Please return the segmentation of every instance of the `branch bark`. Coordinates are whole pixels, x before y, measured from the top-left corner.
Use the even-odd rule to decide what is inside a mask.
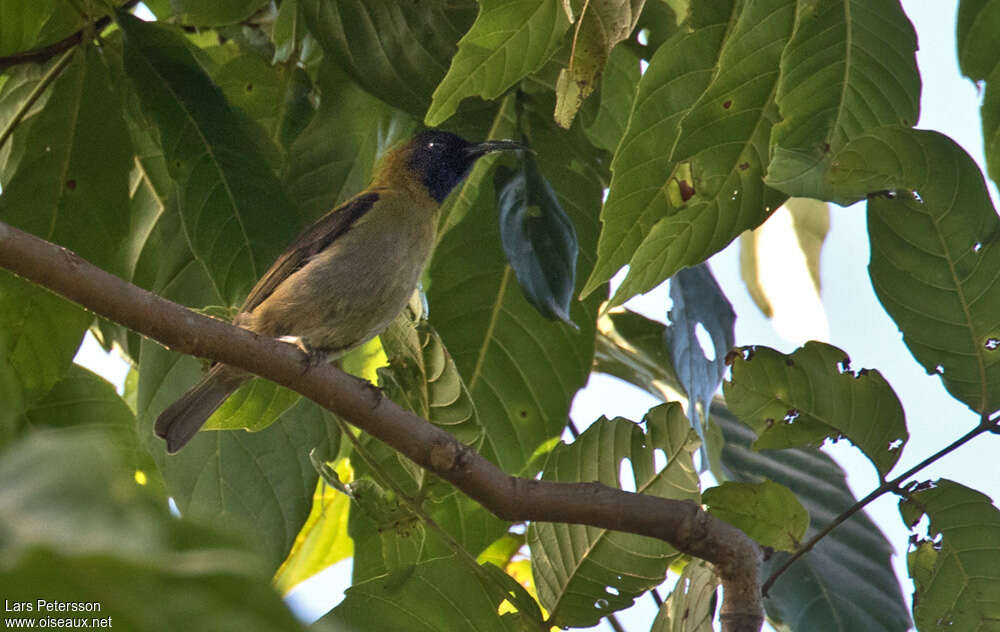
[[[196,313],[101,270],[70,251],[0,222],[0,266],[160,343],[171,350],[237,366],[295,390],[393,447],[421,466],[442,477],[502,519],[510,521],[540,521],[582,524],[659,538],[683,552],[713,563],[725,590],[720,614],[723,632],[759,632],[763,619],[760,579],[761,552],[757,544],[738,529],[711,516],[694,503],[617,490],[598,483],[559,483],[514,477],[507,474],[444,431],[383,397],[380,391],[327,363],[310,364],[295,346],[259,336],[225,322]]]

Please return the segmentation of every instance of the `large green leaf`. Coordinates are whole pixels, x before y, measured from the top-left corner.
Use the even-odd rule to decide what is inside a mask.
[[[1000,4],[994,0],[960,0],[957,23],[957,40],[959,64],[963,73],[975,82],[985,82],[981,108],[983,136],[988,172],[994,181],[1000,181],[1000,48],[994,45],[1000,29]]]
[[[217,26],[236,23],[248,18],[266,4],[267,0],[214,0],[210,2],[204,2],[200,0],[169,0],[170,13],[174,15],[180,23],[201,26]],[[168,15],[160,15],[162,19]]]
[[[169,171],[177,189],[177,200],[188,241],[199,262],[203,265],[226,304],[239,304],[251,286],[291,240],[297,227],[296,214],[282,187],[239,123],[218,87],[208,78],[181,36],[159,24],[147,23],[126,14],[119,14],[119,21],[125,36],[125,69],[141,95],[144,108],[158,126]]]
[[[975,631],[996,630],[1000,614],[1000,512],[988,496],[953,481],[941,479],[913,493],[900,503],[900,513],[909,528],[915,529],[923,515],[929,517],[929,527],[918,531],[911,542],[915,547],[908,553],[908,566],[916,588],[913,598],[915,623],[921,631],[953,629]]]
[[[586,382],[592,360],[594,323],[600,297],[596,295],[584,302],[575,301],[569,313],[581,331],[545,319],[525,300],[501,250],[492,183],[487,177],[475,185],[469,183],[456,196],[455,204],[466,204],[464,219],[448,231],[438,245],[430,267],[431,282],[428,291],[431,323],[440,334],[467,384],[487,433],[483,452],[509,473],[522,473],[540,446],[548,445],[563,432],[573,394]],[[593,251],[601,192],[601,174],[590,166],[589,146],[577,131],[562,132],[549,120],[532,118],[532,144],[538,151],[539,163],[575,227],[580,245],[577,280],[586,276],[593,262],[586,254]],[[510,134],[500,129],[498,136]]]
[[[0,560],[0,588],[8,602],[36,603],[40,599],[58,602],[94,602],[100,605],[99,618],[110,618],[110,623],[92,627],[160,632],[175,629],[272,631],[303,629],[270,586],[266,568],[243,542],[214,528],[171,516],[162,498],[155,498],[135,482],[133,468],[127,465],[107,432],[91,426],[36,433],[0,455],[0,529],[4,534],[4,554]],[[43,617],[64,617],[67,613],[37,611],[28,615],[37,622]]]
[[[326,61],[319,66],[317,84],[321,93],[319,109],[313,119],[289,148],[289,159],[283,178],[305,221],[312,221],[361,190],[369,183],[376,158],[385,148],[407,136],[414,127],[414,122],[364,91],[335,65]]]
[[[96,265],[114,273],[122,273],[121,243],[127,231],[128,177],[132,152],[120,105],[121,101],[101,52],[93,46],[80,48],[52,86],[46,106],[32,120],[24,141],[25,149],[17,164],[17,169],[3,184],[3,193],[0,197],[0,219],[15,226],[73,250]]]
[[[877,370],[850,371],[848,356],[841,350],[828,344],[812,341],[788,356],[763,346],[745,348],[732,359],[732,378],[724,383],[724,394],[730,410],[753,429],[760,437],[754,445],[758,448],[776,448],[820,445],[826,437],[838,438],[843,435],[866,454],[883,478],[899,459],[908,436],[902,407],[894,391]]]
[[[482,0],[476,20],[460,41],[447,73],[437,86],[425,117],[425,123],[430,126],[439,125],[455,113],[461,100],[472,95],[493,100],[521,79],[541,68],[560,44],[569,24],[562,6],[558,3],[545,0]]]
[[[635,294],[651,289],[683,267],[698,263],[726,245],[742,231],[759,225],[784,198],[761,183],[772,124],[776,117],[774,98],[778,76],[775,69],[782,49],[792,30],[795,3],[788,0],[753,0],[740,6],[728,3],[696,4],[689,28],[669,39],[654,55],[639,84],[627,130],[615,154],[611,186],[602,215],[603,226],[598,263],[584,290],[585,294],[628,264],[629,272],[612,301],[618,304]]]
[[[609,613],[629,607],[637,596],[663,582],[669,565],[680,556],[671,546],[657,539],[582,525],[543,523],[532,523],[528,530],[533,574],[541,603],[547,609],[552,625],[581,627],[594,625]],[[678,403],[652,408],[644,418],[645,432],[641,426],[625,419],[598,419],[570,445],[560,444],[551,454],[543,472],[543,480],[567,482],[600,482],[613,487],[633,486],[636,492],[669,498],[699,501],[699,481],[691,458],[700,443]],[[665,452],[666,464],[658,469],[654,462],[654,453],[657,449]],[[621,480],[622,463],[630,463],[633,480]]]
[[[0,57],[49,45],[71,35],[89,21],[86,16],[60,0],[6,0],[0,4]]]
[[[898,326],[911,353],[929,373],[939,373],[948,393],[982,415],[1000,409],[1000,239],[1000,220],[989,198],[981,172],[969,156],[952,140],[936,132],[889,127],[876,130],[854,140],[838,156],[832,182],[839,187],[860,187],[865,193],[901,188],[912,192],[870,195],[868,205],[868,226],[871,251],[869,271],[876,294]]]
[[[512,632],[525,629],[517,614],[497,615],[498,608],[509,596],[495,584],[487,580],[464,560],[451,556],[417,563],[406,577],[383,576],[355,584],[345,592],[345,600],[320,621],[331,624],[333,630],[405,630],[409,632],[438,632],[442,630],[474,630],[484,632]]]
[[[860,511],[819,542],[813,550],[788,570],[773,586],[766,604],[770,617],[785,621],[793,630],[899,632],[909,629],[909,616],[889,560],[894,550],[867,515]],[[792,490],[812,518],[806,538],[827,526],[834,517],[857,502],[847,485],[845,472],[824,452],[814,449],[752,450],[755,434],[717,400],[711,410],[712,426],[719,431],[721,465],[713,470],[719,478],[748,482],[777,481]],[[615,327],[598,338],[597,369],[619,377],[665,400],[680,388],[661,341],[664,325],[634,314],[612,314]],[[781,565],[788,556],[778,552],[765,565],[764,576]],[[710,431],[707,438],[712,443],[716,434]]]
[[[456,51],[458,40],[474,21],[476,4],[468,0],[453,2],[397,2],[390,0],[300,0],[307,26],[320,43],[329,58],[342,68],[360,85],[386,103],[420,117],[426,111],[435,88],[447,72],[449,61]]]
[[[892,124],[911,126],[918,120],[921,83],[915,59],[917,43],[913,28],[904,14],[898,0],[820,0],[800,4],[793,36],[781,56],[781,76],[776,99],[783,120],[773,128],[771,161],[767,171],[766,183],[791,195],[846,202],[829,189],[824,181],[835,154],[851,139],[875,127]]]
[[[702,495],[703,504],[708,505],[710,513],[738,527],[763,546],[786,551],[793,551],[801,542],[809,523],[809,515],[788,488],[772,481],[765,481],[757,484],[727,481],[718,486],[706,489]]]

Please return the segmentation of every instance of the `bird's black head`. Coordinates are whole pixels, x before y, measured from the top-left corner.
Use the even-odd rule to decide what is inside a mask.
[[[431,197],[441,204],[454,187],[462,181],[478,158],[492,151],[519,150],[526,147],[511,141],[489,141],[477,144],[471,143],[454,134],[436,130],[427,130],[414,137],[410,144],[412,148],[409,158],[409,168],[421,178]]]

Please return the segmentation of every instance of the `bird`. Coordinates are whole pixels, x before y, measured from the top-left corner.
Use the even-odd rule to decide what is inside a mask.
[[[508,140],[492,140],[474,144],[452,133],[430,129],[389,151],[380,162],[368,187],[325,215],[301,233],[256,282],[232,323],[261,335],[294,341],[315,357],[335,358],[380,334],[404,308],[416,288],[435,241],[440,206],[480,157],[492,152],[525,150],[524,144]],[[189,442],[211,415],[252,374],[236,367],[216,362],[203,378],[159,415],[153,427],[156,435],[166,440],[167,453],[174,454]]]

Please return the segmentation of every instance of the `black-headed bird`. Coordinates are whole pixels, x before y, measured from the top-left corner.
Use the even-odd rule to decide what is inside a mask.
[[[440,205],[456,185],[464,179],[477,159],[490,152],[525,149],[513,141],[491,141],[475,144],[449,133],[429,129],[388,153],[381,162],[369,187],[327,214],[302,233],[255,284],[233,323],[264,336],[295,339],[310,352],[336,357],[381,333],[404,308],[416,287],[435,240]],[[203,379],[162,412],[154,424],[155,433],[166,440],[168,452],[175,453],[193,437],[211,415],[251,374],[241,369],[223,364],[214,364]]]

